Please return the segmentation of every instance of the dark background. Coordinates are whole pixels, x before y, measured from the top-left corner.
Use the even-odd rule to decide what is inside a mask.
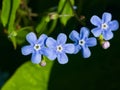
[[[53,67],[50,78],[48,90],[120,90],[120,30],[114,32],[114,38],[110,41],[111,45],[109,49],[106,50],[102,49],[98,42],[97,46],[93,48],[90,48],[92,53],[91,57],[87,59],[82,58],[81,53],[80,53],[76,55],[68,55],[69,57],[69,61],[70,62],[65,65],[61,65],[56,61]],[[0,26],[0,75],[0,85],[4,84],[4,83],[14,72],[21,64],[28,60],[29,60],[30,57],[25,57],[21,55],[21,46],[18,46],[17,50],[14,50],[12,43],[8,40],[7,36],[3,33],[3,28],[4,27]],[[118,0],[82,0],[82,6],[78,6],[81,5],[81,0],[76,0],[76,1],[75,5],[79,8],[77,9],[78,15],[84,15],[86,18],[86,26],[90,29],[94,27],[90,23],[90,19],[92,15],[97,15],[101,17],[104,12],[109,12],[113,15],[112,19],[117,19],[120,23],[120,1]],[[41,13],[45,12],[48,8],[59,5],[58,4],[58,0],[30,0],[29,5],[35,13]],[[69,34],[72,30],[73,29],[79,30],[82,25],[78,25],[80,24],[74,20],[76,19],[70,19],[68,23],[66,27],[65,27],[58,23],[58,24],[55,31],[54,30],[54,35],[52,32],[51,36],[56,37],[59,32],[63,32],[67,34]],[[39,18],[33,18],[34,22],[35,21]]]

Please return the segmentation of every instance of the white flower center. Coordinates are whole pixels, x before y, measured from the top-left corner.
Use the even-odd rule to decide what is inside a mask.
[[[34,47],[35,50],[37,51],[41,49],[41,48],[40,44],[35,44]]]
[[[79,45],[81,45],[81,46],[85,44],[85,41],[83,40],[79,40]]]
[[[57,51],[60,52],[62,52],[63,48],[61,45],[58,45],[57,47]]]
[[[107,29],[108,27],[109,26],[105,23],[102,24],[102,29]]]

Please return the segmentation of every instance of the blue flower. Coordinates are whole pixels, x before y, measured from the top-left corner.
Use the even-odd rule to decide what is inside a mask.
[[[41,35],[38,39],[38,41],[36,36],[35,33],[31,32],[32,33],[27,34],[26,38],[27,40],[30,44],[31,45],[27,45],[23,47],[22,48],[21,50],[23,55],[28,55],[32,53],[32,58],[31,59],[33,63],[37,64],[41,62],[41,55],[44,55],[45,53],[45,41],[47,38],[48,37],[44,34]]]
[[[75,47],[75,51],[74,54],[78,53],[81,49],[84,58],[87,58],[91,56],[91,53],[88,47],[92,47],[96,45],[97,43],[96,37],[95,39],[94,37],[88,38],[89,34],[89,30],[85,27],[82,27],[80,31],[80,35],[77,31],[74,30],[70,33],[69,38],[76,43],[74,43]]]
[[[102,19],[101,19],[97,16],[95,15],[91,17],[90,21],[93,25],[98,26],[96,28],[92,29],[92,32],[95,37],[99,37],[102,33],[104,39],[107,40],[109,40],[113,38],[113,34],[112,31],[116,31],[119,27],[119,24],[117,20],[112,20],[111,22],[112,16],[110,13],[105,12],[104,14],[103,12]]]
[[[49,37],[46,41],[46,45],[48,48],[47,52],[48,54],[47,55],[50,60],[55,60],[57,58],[59,63],[62,64],[66,64],[68,62],[68,58],[66,54],[67,53],[72,54],[74,51],[74,45],[69,43],[70,44],[65,44],[67,40],[67,36],[65,34],[61,33],[60,33],[57,38],[57,40],[56,40],[51,37]]]

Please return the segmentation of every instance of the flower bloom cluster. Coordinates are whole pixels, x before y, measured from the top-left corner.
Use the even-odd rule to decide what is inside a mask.
[[[66,43],[67,41],[67,36],[63,33],[61,33],[58,35],[56,41],[54,38],[50,37],[46,36],[48,35],[42,34],[37,40],[35,33],[31,32],[28,34],[27,33],[26,40],[31,44],[29,45],[23,46],[21,50],[23,55],[27,55],[32,54],[32,55],[31,59],[33,63],[38,64],[41,62],[42,58],[42,56],[46,56],[48,59],[53,60],[57,59],[60,64],[65,64],[69,61],[68,60],[67,54],[76,54],[80,51],[81,51],[84,58],[87,58],[91,56],[91,52],[89,48],[97,45],[97,42],[96,37],[99,37],[100,42],[102,43],[102,47],[105,49],[106,49],[111,46],[108,40],[112,39],[113,38],[113,34],[112,31],[114,31],[118,29],[119,28],[119,24],[117,20],[115,20],[111,21],[112,15],[110,13],[104,12],[102,16],[102,19],[95,15],[92,16],[90,20],[91,23],[96,26],[96,27],[91,30],[92,33],[95,37],[89,37],[90,33],[90,31],[87,27],[83,27],[81,28],[79,33],[75,30],[74,30],[70,33],[69,38],[75,43]]]
[[[55,60],[57,58],[59,63],[62,64],[64,64],[68,62],[68,58],[66,54],[66,53],[70,54],[74,53],[75,48],[74,44],[69,43],[67,44],[66,45],[67,37],[65,34],[61,33],[58,35],[57,40],[53,39],[52,37],[48,37],[44,34],[41,35],[38,39],[38,41],[36,36],[35,33],[32,32],[30,33],[26,36],[27,41],[31,44],[23,47],[22,48],[22,54],[24,55],[28,55],[32,53],[32,59],[31,57],[32,62],[37,64],[41,62],[41,55],[45,55],[46,56],[51,60]]]
[[[113,35],[112,31],[114,31],[118,30],[119,26],[119,24],[117,20],[112,20],[112,16],[111,13],[105,12],[104,12],[102,16],[102,18],[101,20],[98,16],[94,15],[91,17],[90,22],[95,26],[97,26],[91,30],[92,34],[96,37],[99,37],[100,42],[104,50],[105,49],[106,49],[110,47],[110,44],[108,40],[112,39],[114,35]]]

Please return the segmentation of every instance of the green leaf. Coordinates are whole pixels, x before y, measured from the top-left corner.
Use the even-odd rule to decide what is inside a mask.
[[[58,9],[58,13],[60,13],[64,7],[67,1],[68,0],[60,0],[59,2]]]
[[[12,0],[12,7],[10,17],[8,28],[9,35],[13,30],[14,32],[14,26],[16,14],[16,12],[20,4],[20,1],[22,0]],[[6,0],[8,1],[10,0]]]
[[[50,31],[46,30],[46,34],[48,34],[52,33],[57,24],[57,20],[58,22],[57,18],[55,21],[54,19],[51,23],[50,27],[49,28],[48,26],[49,30]]]
[[[39,24],[37,25],[36,29],[37,33],[41,34],[42,32],[43,34],[43,30],[44,32],[47,28],[47,25],[49,21],[50,21],[49,16],[44,16],[41,20]]]
[[[59,18],[53,18],[55,19],[51,20],[49,15],[47,15],[43,17],[40,22],[36,28],[36,31],[39,35],[43,33],[50,34],[54,29],[57,23],[58,19]]]
[[[17,32],[16,39],[16,43],[20,45],[24,43],[26,40],[27,39],[25,39],[27,34],[32,31],[33,28],[29,26],[28,27],[24,27],[19,29]]]
[[[67,21],[73,16],[73,10],[72,9],[74,4],[74,0],[60,0],[58,7],[58,11],[61,15],[60,16],[60,20],[63,25],[66,25]],[[71,4],[70,5],[70,3],[71,3]],[[71,7],[71,5],[72,5],[72,6]]]
[[[47,60],[47,58],[45,58],[47,62],[47,65],[45,67],[39,66],[41,65],[32,64],[30,61],[25,63],[26,64],[24,64],[19,68],[18,69],[15,73],[2,88],[1,90],[47,90],[48,86],[49,76],[50,78],[50,73],[53,63],[52,61]]]
[[[1,18],[2,23],[4,27],[7,25],[9,17],[11,5],[11,0],[3,0],[2,5]]]
[[[16,37],[13,36],[11,37],[10,38],[13,44],[14,49],[16,49],[17,48]],[[13,31],[13,33],[14,33],[14,32]],[[15,33],[16,33],[16,32],[15,31]]]
[[[15,30],[14,24],[15,22],[16,12],[20,4],[20,1],[22,0],[12,0],[12,7],[11,11],[10,18],[8,26],[8,33],[13,44],[14,48],[16,48],[16,39],[13,34],[14,34]],[[12,34],[12,38],[11,36]]]

